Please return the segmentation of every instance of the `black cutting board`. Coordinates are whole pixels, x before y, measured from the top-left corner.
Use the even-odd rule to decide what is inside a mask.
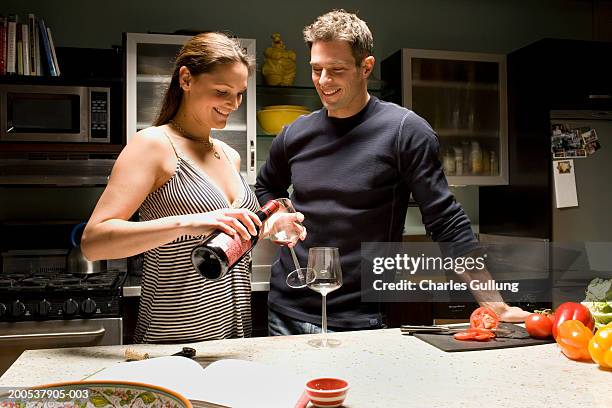
[[[479,350],[519,347],[555,343],[554,339],[536,339],[529,336],[525,328],[520,326],[508,323],[501,323],[500,328],[511,330],[511,334],[501,337],[497,337],[489,341],[463,341],[454,339],[452,334],[440,334],[420,333],[414,334],[414,337],[426,342],[441,350],[448,352],[474,351]],[[464,327],[469,327],[469,324]]]

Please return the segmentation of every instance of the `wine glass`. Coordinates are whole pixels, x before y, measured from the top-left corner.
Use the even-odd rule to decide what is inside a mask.
[[[334,347],[339,345],[341,341],[327,338],[327,322],[326,299],[327,294],[341,287],[342,283],[342,274],[338,247],[312,247],[309,251],[307,275],[306,279],[308,288],[318,292],[322,295],[322,338],[310,340],[307,344],[319,348]]]
[[[304,269],[300,267],[299,261],[294,251],[293,246],[297,243],[304,228],[300,222],[296,219],[295,215],[296,211],[291,201],[286,198],[280,198],[275,200],[280,203],[280,208],[273,214],[267,222],[271,225],[268,236],[271,241],[281,246],[288,246],[296,269],[287,275],[286,281],[289,286],[295,288],[301,288],[306,287],[306,275]]]
[[[268,235],[270,240],[280,246],[292,246],[297,243],[304,228],[295,216],[296,212],[290,199],[284,198],[275,199],[280,204],[280,208],[273,214],[272,214],[267,222],[269,225],[269,233]]]

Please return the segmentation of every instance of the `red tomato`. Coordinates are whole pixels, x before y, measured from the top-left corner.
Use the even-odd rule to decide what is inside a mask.
[[[594,324],[594,320],[588,308],[580,303],[571,302],[567,302],[562,304],[556,309],[552,332],[554,338],[556,339],[558,334],[558,328],[565,320],[577,320],[582,322],[588,329],[593,330]]]
[[[459,332],[457,333],[456,333],[452,336],[457,340],[472,340],[475,336],[475,334],[471,332]]]
[[[552,335],[553,321],[549,315],[541,313],[534,313],[529,315],[525,321],[525,326],[528,333],[531,337],[537,338],[541,338],[541,339],[550,337]]]
[[[470,341],[468,340],[483,341],[487,341],[495,337],[495,334],[491,330],[478,328],[469,328],[464,331],[455,333],[453,337],[457,340]]]
[[[470,323],[471,327],[475,328],[479,328],[490,329],[497,328],[499,324],[499,319],[496,313],[492,310],[488,308],[484,307],[479,307],[471,313],[470,319]]]

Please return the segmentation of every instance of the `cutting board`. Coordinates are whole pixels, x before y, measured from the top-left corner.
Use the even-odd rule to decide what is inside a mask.
[[[454,339],[452,334],[436,334],[426,333],[414,334],[414,337],[426,342],[441,350],[448,352],[474,351],[479,350],[519,347],[555,343],[554,339],[537,339],[531,338],[523,327],[509,323],[501,323],[499,327],[513,331],[505,337],[498,337],[489,341],[462,341]],[[467,324],[465,328],[470,327]],[[463,326],[457,326],[459,329]]]

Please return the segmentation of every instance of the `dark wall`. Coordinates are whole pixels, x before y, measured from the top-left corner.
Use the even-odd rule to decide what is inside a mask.
[[[506,53],[545,37],[583,39],[592,39],[596,34],[597,20],[593,6],[603,1],[563,0],[386,0],[380,1],[360,0],[328,2],[323,0],[297,1],[260,0],[256,1],[237,0],[231,1],[175,0],[171,2],[158,0],[107,0],[103,2],[68,0],[3,0],[0,13],[18,13],[23,20],[31,12],[43,18],[52,29],[57,46],[108,48],[112,45],[121,45],[121,32],[172,32],[177,29],[228,30],[241,37],[257,39],[258,59],[261,64],[263,50],[270,45],[270,34],[280,32],[287,46],[297,52],[298,62],[297,84],[309,84],[308,53],[301,36],[302,28],[319,15],[333,8],[343,8],[357,12],[369,25],[375,37],[375,55],[379,62],[399,48],[417,48]]]

